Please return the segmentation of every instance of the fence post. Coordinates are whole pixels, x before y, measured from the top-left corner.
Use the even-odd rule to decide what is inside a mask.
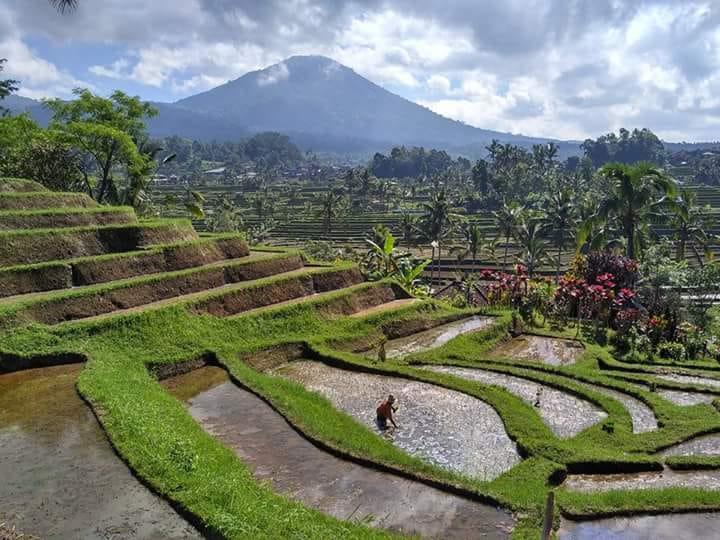
[[[553,524],[554,506],[554,491],[550,490],[546,502],[545,510],[543,527],[542,540],[550,540],[550,536],[552,531]]]

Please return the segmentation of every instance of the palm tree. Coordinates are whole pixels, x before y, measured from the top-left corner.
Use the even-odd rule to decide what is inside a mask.
[[[548,257],[546,244],[542,238],[545,226],[542,219],[538,216],[532,215],[523,218],[516,232],[516,238],[521,247],[521,252],[518,258],[519,262],[525,266],[529,277],[533,277],[535,271],[543,262],[552,260]]]
[[[65,13],[67,11],[75,10],[78,4],[78,0],[49,0],[50,4],[61,13]]]
[[[445,189],[441,188],[433,197],[429,203],[422,203],[422,207],[425,212],[421,219],[421,228],[433,247],[433,258],[437,249],[437,270],[439,278],[439,265],[442,247],[441,242],[458,220],[460,216],[452,211],[452,207],[446,193]]]
[[[599,171],[609,182],[610,191],[601,202],[596,215],[606,222],[614,217],[618,220],[620,233],[625,240],[627,257],[635,259],[642,245],[642,236],[650,222],[658,220],[662,217],[661,210],[668,207],[676,191],[676,183],[659,169],[649,163],[629,165],[615,163],[606,165]]]
[[[321,207],[318,215],[322,217],[324,230],[325,234],[330,234],[332,229],[332,223],[341,213],[344,207],[344,202],[345,202],[343,194],[337,190],[330,190],[319,196],[317,199]]]
[[[403,240],[406,246],[411,246],[415,238],[417,230],[417,219],[413,215],[406,211],[401,215],[400,225],[402,232],[403,236]]]
[[[498,210],[493,212],[496,226],[498,230],[498,237],[502,236],[505,240],[502,270],[506,271],[507,264],[508,250],[510,239],[514,237],[525,210],[524,207],[515,202],[508,203],[507,201],[503,201],[502,207]]]
[[[568,190],[561,190],[551,195],[548,199],[548,204],[546,218],[546,225],[553,233],[555,237],[555,242],[558,248],[556,266],[556,283],[559,283],[562,256],[566,243],[568,231],[574,227],[576,214],[576,207],[572,196]]]
[[[676,259],[680,261],[684,260],[688,243],[692,244],[699,266],[703,266],[703,261],[697,246],[703,247],[703,251],[707,251],[707,247],[711,240],[711,236],[706,231],[711,226],[710,217],[705,210],[697,206],[695,194],[691,190],[683,189],[677,198],[670,205],[671,216],[670,223],[674,230],[674,236],[677,241],[676,254]]]
[[[469,254],[472,258],[472,267],[474,272],[476,270],[478,253],[482,252],[486,245],[485,238],[485,231],[476,223],[469,223],[462,228],[463,240],[463,244],[460,248],[458,256],[460,260],[464,260]]]

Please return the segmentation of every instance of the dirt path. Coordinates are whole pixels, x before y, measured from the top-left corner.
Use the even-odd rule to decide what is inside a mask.
[[[250,466],[259,480],[269,481],[275,490],[338,518],[369,522],[373,526],[429,537],[449,539],[481,538],[488,539],[508,538],[514,521],[509,514],[493,507],[473,502],[415,482],[358,465],[335,457],[319,449],[295,432],[282,417],[256,396],[235,386],[224,377],[218,378],[218,368],[204,368],[163,383],[177,396],[188,398],[190,393],[199,391],[189,402],[189,412],[208,432],[236,451],[241,459]]]
[[[0,376],[0,523],[5,523],[5,527],[45,539],[184,539],[201,537],[168,504],[145,488],[115,454],[93,414],[77,395],[74,384],[82,366],[74,365],[24,371]]]

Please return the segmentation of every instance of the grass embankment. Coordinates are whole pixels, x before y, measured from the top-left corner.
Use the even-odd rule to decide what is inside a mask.
[[[51,192],[46,190],[34,192],[8,192],[0,191],[0,210],[28,210],[58,208],[80,208],[97,207],[99,204],[86,194],[78,193],[71,193]]]
[[[596,370],[598,349],[591,347],[577,365],[557,368],[508,359],[488,358],[490,349],[505,336],[510,317],[502,315],[495,326],[475,334],[459,337],[440,349],[405,360],[378,365],[356,354],[335,351],[329,344],[363,341],[383,327],[413,326],[417,319],[445,320],[461,312],[428,301],[394,311],[377,313],[365,319],[337,318],[346,312],[328,306],[348,304],[350,296],[378,285],[364,284],[307,301],[233,317],[218,318],[189,311],[177,306],[90,323],[74,323],[52,328],[37,326],[23,328],[3,337],[1,348],[19,354],[35,355],[74,351],[87,355],[89,362],[79,381],[80,391],[94,406],[119,452],[141,477],[166,497],[205,523],[208,528],[230,538],[268,535],[316,537],[385,537],[383,532],[337,521],[289,501],[256,484],[247,468],[229,451],[212,439],[188,416],[181,403],[168,395],[146,370],[149,363],[178,363],[213,352],[236,379],[267,400],[303,433],[335,451],[430,482],[438,482],[486,500],[497,501],[517,512],[520,519],[513,535],[517,538],[537,538],[546,493],[566,470],[631,470],[657,467],[661,462],[649,452],[709,429],[720,429],[720,416],[710,406],[678,407],[645,390],[609,377]],[[332,406],[328,400],[294,383],[253,370],[239,357],[283,344],[305,342],[317,357],[346,368],[361,369],[433,383],[483,399],[498,411],[509,434],[528,457],[525,461],[491,482],[458,475],[408,455]],[[559,440],[544,423],[535,409],[502,388],[417,369],[407,363],[420,362],[476,366],[511,373],[570,391],[599,405],[608,412],[607,420],[568,440]],[[595,512],[674,511],[695,503],[687,490],[578,494],[561,491],[558,500],[563,510],[572,515]],[[574,378],[626,392],[650,405],[664,425],[655,432],[633,435],[629,415],[617,401],[572,383]]]
[[[548,366],[536,361],[494,357],[486,354],[494,343],[478,334],[459,337],[441,349],[407,358],[406,363],[440,364],[474,367],[518,376],[575,394],[602,407],[609,414],[606,420],[566,441],[549,438],[530,441],[529,453],[563,464],[571,472],[618,472],[662,465],[662,461],[675,468],[720,468],[720,457],[693,457],[683,456],[663,458],[654,454],[659,450],[697,436],[720,431],[720,415],[713,405],[678,406],[664,399],[650,389],[613,377],[598,368],[600,364],[615,363],[607,349],[586,343],[586,351],[576,363],[561,367]],[[720,496],[715,492],[699,489],[670,488],[657,490],[621,490],[609,492],[580,493],[559,489],[558,503],[563,512],[572,517],[585,518],[648,512],[677,512],[695,510],[720,510]],[[634,435],[627,411],[614,399],[577,385],[575,380],[622,392],[643,402],[652,409],[659,423],[659,429]],[[682,389],[708,391],[707,387],[677,383],[657,379],[658,386]],[[624,374],[636,382],[647,381],[657,371],[647,366],[642,374]],[[543,329],[543,335],[568,337],[568,333],[553,333]],[[500,411],[505,420],[508,414]]]
[[[197,239],[197,235],[188,220],[155,220],[136,225],[122,225],[94,226],[48,229],[30,229],[7,231],[0,231],[0,266],[10,266],[43,262],[55,260],[105,254],[113,252],[130,251],[149,246]]]
[[[213,237],[155,246],[141,250],[59,260],[0,268],[0,297],[4,297],[37,292],[41,292],[102,283],[144,275],[175,271],[225,260],[246,257],[249,253],[248,246],[241,236],[234,234]]]
[[[0,211],[0,229],[33,229],[67,227],[77,227],[93,225],[98,226],[117,224],[133,224],[138,222],[133,207],[104,207],[97,207],[62,209],[55,208],[51,209],[8,211]]]
[[[272,398],[274,406],[293,412],[290,418],[300,418],[329,440],[334,436],[350,450],[410,468],[428,469],[428,465],[407,455],[335,409],[324,399],[293,384],[252,370],[236,359],[238,354],[262,349],[285,342],[304,341],[310,336],[320,341],[344,335],[349,338],[370,329],[366,323],[344,319],[331,320],[318,317],[318,303],[312,301],[269,313],[260,312],[251,316],[221,319],[205,316],[193,316],[178,307],[94,324],[80,323],[55,328],[35,327],[19,330],[3,339],[3,348],[31,354],[76,350],[88,355],[89,361],[79,381],[80,392],[94,404],[114,444],[135,471],[164,495],[203,520],[208,527],[230,538],[263,537],[349,537],[358,538],[387,537],[385,533],[333,520],[276,495],[256,483],[247,469],[236,457],[204,432],[189,416],[180,402],[169,396],[149,374],[145,366],[152,362],[179,362],[214,350],[225,360],[233,375],[258,392]],[[330,302],[348,293],[340,291],[322,301]],[[447,473],[437,468],[436,473],[447,479]]]

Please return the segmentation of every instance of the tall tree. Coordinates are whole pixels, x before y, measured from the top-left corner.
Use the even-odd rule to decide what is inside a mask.
[[[569,231],[575,226],[576,209],[573,197],[568,190],[562,190],[550,195],[547,200],[546,213],[546,224],[554,236],[555,242],[558,250],[556,264],[556,283],[559,282],[562,256],[565,247],[569,236]]]
[[[325,234],[330,234],[332,231],[332,227],[333,223],[339,216],[344,209],[345,205],[345,199],[341,191],[337,190],[330,190],[319,196],[318,196],[317,200],[320,206],[319,214],[323,221],[323,226]]]
[[[147,139],[145,119],[155,116],[158,112],[150,104],[141,102],[138,97],[131,97],[120,91],[116,91],[108,98],[99,97],[86,89],[77,89],[73,92],[77,98],[67,102],[57,99],[44,101],[53,114],[50,127],[64,135],[66,142],[86,154],[99,178],[95,191],[95,199],[103,203],[111,190],[117,190],[113,175],[118,167],[126,169],[130,177],[149,173],[148,165],[151,159],[138,150],[138,141]]]
[[[676,248],[676,259],[680,261],[685,260],[687,245],[691,245],[699,264],[703,266],[703,259],[699,251],[705,253],[712,238],[707,232],[712,225],[713,218],[708,209],[703,209],[696,204],[696,198],[694,192],[684,188],[670,204],[670,223],[674,231],[674,237],[677,243]]]
[[[0,102],[18,89],[18,81],[10,79],[0,80]],[[0,72],[2,72],[4,68],[3,64],[8,61],[4,58],[0,58]],[[7,109],[0,106],[0,117],[8,113]]]
[[[516,231],[515,235],[521,250],[518,260],[525,266],[529,277],[533,277],[534,273],[543,262],[548,260],[546,243],[543,238],[545,225],[541,216],[529,214],[524,216]]]
[[[435,194],[429,203],[422,203],[424,214],[421,219],[421,227],[424,233],[433,246],[433,255],[437,249],[437,263],[436,265],[439,279],[439,262],[441,258],[442,248],[442,243],[445,237],[461,217],[453,211],[445,189],[441,188]]]
[[[525,208],[515,202],[511,202],[503,201],[503,205],[498,210],[493,212],[496,226],[498,231],[498,235],[504,237],[504,252],[502,269],[506,272],[509,245],[510,241],[515,235],[522,218]]]
[[[636,165],[608,164],[601,169],[601,174],[608,182],[610,191],[606,194],[598,209],[598,216],[606,222],[613,218],[617,219],[619,232],[625,241],[627,257],[636,258],[642,245],[642,235],[646,230],[649,223],[661,219],[663,210],[667,209],[676,192],[676,183],[651,163],[641,163]]]

